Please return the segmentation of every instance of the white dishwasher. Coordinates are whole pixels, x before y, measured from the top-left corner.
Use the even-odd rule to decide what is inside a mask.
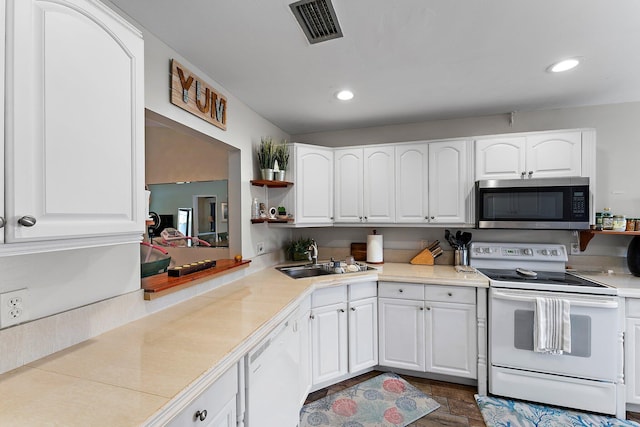
[[[259,344],[247,354],[245,359],[246,373],[246,402],[245,427],[295,427],[299,425],[299,381],[300,359],[300,336],[296,321],[297,311],[282,323]]]

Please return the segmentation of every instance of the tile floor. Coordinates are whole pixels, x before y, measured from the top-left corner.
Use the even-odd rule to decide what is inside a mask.
[[[476,388],[472,386],[468,386],[402,375],[405,380],[431,397],[441,405],[437,410],[414,422],[409,427],[463,426],[474,427],[486,427],[476,403],[474,396]],[[317,400],[327,395],[347,388],[380,374],[381,372],[373,371],[309,394],[306,403]],[[640,423],[640,413],[627,412],[627,418]]]

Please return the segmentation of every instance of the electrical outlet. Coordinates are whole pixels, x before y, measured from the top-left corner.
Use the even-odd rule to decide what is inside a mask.
[[[256,251],[259,256],[260,255],[264,253],[264,243],[262,242],[258,243],[257,242]]]
[[[574,242],[572,243],[571,244],[571,254],[574,255],[578,255],[580,254],[580,250],[579,243]]]
[[[22,323],[28,320],[28,314],[26,309],[27,305],[27,288],[0,294],[0,328],[11,326],[17,324]]]

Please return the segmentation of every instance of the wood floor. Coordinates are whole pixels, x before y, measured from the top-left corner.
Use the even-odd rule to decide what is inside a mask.
[[[462,426],[484,427],[485,425],[474,398],[476,391],[474,387],[402,375],[405,380],[437,401],[441,406],[435,411],[409,425],[411,427]],[[347,388],[380,374],[381,372],[373,371],[309,394],[306,403],[314,401],[333,393]],[[640,413],[627,412],[627,419],[635,421],[640,423]]]

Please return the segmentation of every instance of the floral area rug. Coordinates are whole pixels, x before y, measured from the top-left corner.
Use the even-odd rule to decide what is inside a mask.
[[[553,407],[493,397],[474,395],[487,427],[575,427],[616,427],[629,426],[640,427],[636,422],[587,413],[580,412]]]
[[[301,411],[301,422],[300,427],[317,426],[354,427],[380,427],[405,426],[431,412],[440,406],[437,402],[395,374],[385,373],[339,392],[334,393],[304,406]]]

